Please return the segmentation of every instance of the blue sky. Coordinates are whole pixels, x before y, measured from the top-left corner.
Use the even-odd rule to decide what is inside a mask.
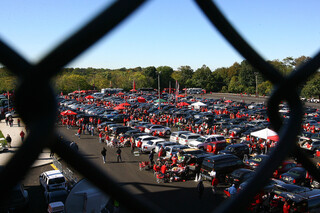
[[[194,70],[205,64],[213,70],[217,68],[230,66],[235,62],[240,62],[244,59],[226,42],[208,21],[193,1],[185,0],[150,0],[119,26],[83,54],[66,66],[71,67],[85,67],[108,68],[159,66],[168,65],[175,69],[183,65],[190,65]],[[316,0],[303,1],[299,0],[275,0],[261,1],[243,0],[239,1],[219,0],[217,3],[227,17],[239,31],[258,51],[266,60],[282,59],[288,56],[297,57],[302,55],[313,56],[320,45],[320,15],[319,11],[320,1]],[[1,11],[0,16],[0,38],[9,43],[13,48],[30,61],[36,63],[57,44],[112,1],[91,0],[5,0],[0,2]]]

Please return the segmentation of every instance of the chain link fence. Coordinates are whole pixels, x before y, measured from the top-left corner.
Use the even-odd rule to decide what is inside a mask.
[[[60,139],[56,132],[55,126],[57,105],[54,92],[50,84],[51,79],[68,63],[109,32],[143,4],[145,0],[118,0],[99,14],[95,18],[72,35],[53,50],[37,64],[31,64],[18,54],[0,39],[0,62],[18,77],[19,83],[16,89],[16,106],[18,112],[30,131],[24,143],[0,173],[0,199],[5,198],[13,186],[25,176],[35,160],[37,159],[43,148],[48,147],[91,182],[103,191],[126,205],[126,208],[134,212],[162,212],[160,208],[136,197],[113,181],[110,177],[78,153],[74,151]],[[243,211],[256,193],[265,185],[272,174],[289,153],[293,153],[298,160],[310,173],[313,177],[320,181],[320,174],[315,165],[304,155],[296,144],[296,139],[301,130],[303,108],[299,97],[300,93],[299,86],[305,82],[309,76],[316,72],[320,65],[320,53],[316,54],[314,58],[295,70],[288,76],[284,76],[266,61],[241,37],[211,0],[194,0],[213,25],[240,54],[267,79],[273,83],[274,89],[268,101],[268,115],[274,129],[278,132],[280,139],[279,143],[268,159],[258,169],[255,175],[246,188],[236,196],[227,200],[217,208],[215,212],[238,212]],[[290,108],[290,120],[284,125],[278,112],[280,101],[286,101]],[[36,84],[32,83],[35,78],[42,79]]]

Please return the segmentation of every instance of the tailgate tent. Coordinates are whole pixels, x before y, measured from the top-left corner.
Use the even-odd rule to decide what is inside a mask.
[[[274,138],[278,138],[274,136],[277,136],[277,133],[274,131],[270,129],[266,128],[255,132],[252,132],[250,135],[254,137],[265,139],[265,140],[270,139],[272,140]]]
[[[200,107],[206,107],[207,105],[201,102],[197,102],[190,105],[192,106],[196,109],[200,109]]]

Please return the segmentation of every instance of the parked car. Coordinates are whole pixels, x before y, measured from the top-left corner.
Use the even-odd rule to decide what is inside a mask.
[[[144,135],[137,137],[135,140],[136,145],[138,144],[136,143],[140,140],[142,143],[148,141],[157,139],[161,139],[159,137],[148,135]]]
[[[22,184],[18,183],[20,184],[15,185],[10,194],[5,195],[5,199],[0,200],[0,212],[25,212],[29,202],[29,198],[28,191],[24,190]]]
[[[57,189],[59,190],[46,191],[44,192],[45,200],[47,204],[54,202],[58,202],[60,201],[64,203],[65,203],[66,199],[68,195],[68,191],[64,189]]]
[[[163,139],[153,139],[155,140],[150,140],[142,143],[141,151],[144,152],[149,152],[154,149],[155,149],[155,148],[157,144],[165,142],[165,140]]]
[[[174,145],[170,146],[167,146],[164,148],[166,153],[166,157],[169,157],[170,158],[179,151],[184,149],[188,149],[189,147],[185,145]]]
[[[67,182],[65,178],[62,173],[58,170],[52,170],[44,172],[39,176],[39,178],[40,186],[42,187],[44,191],[52,191],[60,189],[64,189],[67,190]]]
[[[178,145],[178,143],[169,141],[165,141],[165,142],[158,143],[155,147],[155,151],[156,153],[160,150],[160,146],[161,147],[165,148],[166,146],[177,145]]]
[[[170,136],[170,141],[175,142],[179,142],[179,138],[181,134],[190,133],[192,132],[188,131],[174,131],[176,132],[172,132]]]
[[[122,133],[126,133],[128,131],[133,129],[131,127],[123,126],[117,126],[119,127],[114,127],[113,129],[113,133],[116,135],[118,135]]]
[[[223,182],[225,178],[225,174],[226,175],[232,172],[237,169],[242,168],[244,165],[242,161],[237,156],[230,154],[224,154],[222,155],[214,155],[203,159],[203,160],[200,171],[203,178],[207,180],[212,180],[212,178],[209,174],[212,170],[213,169],[219,174],[218,178],[221,183],[221,181]]]
[[[253,169],[255,169],[265,160],[270,156],[267,155],[258,155],[254,156],[244,162],[247,168],[255,170]]]
[[[310,184],[310,178],[307,177],[307,172],[304,168],[300,167],[296,167],[289,170],[289,171],[280,175],[280,179],[287,183],[298,184],[296,185],[307,186]]]
[[[204,149],[208,152],[210,153],[217,154],[220,150],[224,150],[227,146],[227,143],[222,141],[214,141],[216,142],[211,142],[204,145]]]
[[[146,130],[143,130],[147,133],[152,134],[156,131],[159,132],[164,132],[166,136],[167,135],[170,135],[171,133],[171,128],[159,125],[154,125],[150,126],[144,129]]]
[[[242,159],[244,158],[244,156],[249,154],[249,147],[245,144],[235,144],[227,146],[224,150],[219,151],[218,154],[233,154],[237,156]]]
[[[179,138],[179,144],[184,145],[189,145],[190,142],[194,141],[201,136],[199,135],[201,134],[188,133],[186,134],[181,134]]]
[[[255,172],[252,170],[244,168],[234,170],[231,174],[226,175],[226,183],[230,185],[235,184],[236,188],[237,187],[243,182],[247,180],[248,180],[254,176]]]
[[[291,169],[297,167],[301,167],[301,165],[291,161],[283,161],[279,167],[274,171],[273,175],[275,178],[279,178],[280,175],[287,172]]]
[[[306,141],[301,144],[301,148],[307,149],[312,151],[314,152],[318,149],[320,149],[320,140],[314,141],[313,141],[309,140],[311,141]]]
[[[226,141],[224,137],[225,136],[217,135],[204,135],[206,136],[202,136],[198,138],[194,141],[189,142],[189,146],[204,149],[205,145],[211,142],[215,142],[219,141],[224,142]]]

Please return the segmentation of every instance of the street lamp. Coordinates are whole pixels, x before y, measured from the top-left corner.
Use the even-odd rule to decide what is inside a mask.
[[[256,88],[256,97],[258,97],[258,72],[253,73],[255,74]]]
[[[160,102],[161,104],[160,99],[160,76],[161,72],[158,72],[158,92],[159,100],[158,98],[159,105],[158,109],[160,110]]]

